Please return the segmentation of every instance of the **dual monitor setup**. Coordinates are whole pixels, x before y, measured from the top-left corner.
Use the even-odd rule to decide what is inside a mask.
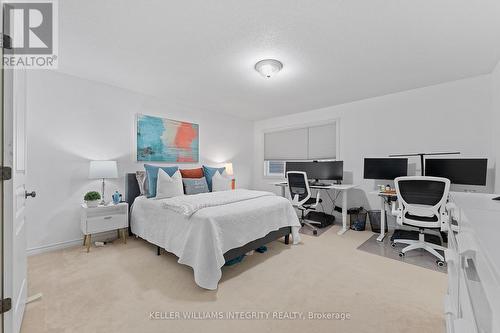
[[[447,178],[454,184],[477,186],[485,186],[487,179],[487,158],[431,158],[425,160],[423,168],[423,175]],[[319,181],[334,181],[339,184],[343,179],[343,161],[294,161],[286,163],[286,172],[291,171],[300,171],[305,172],[310,180],[312,185],[326,185]],[[387,180],[393,180],[398,177],[408,175],[408,158],[387,158],[364,158],[364,179]]]
[[[452,184],[485,186],[487,178],[487,158],[474,159],[468,158],[434,158],[432,159],[426,159],[423,168],[423,175],[428,176],[441,177],[449,179]],[[365,158],[364,163],[364,179],[389,180],[393,180],[398,177],[408,175],[408,158]]]
[[[313,180],[310,184],[319,186],[328,185],[320,182],[321,180],[334,181],[339,184],[343,179],[343,161],[302,161],[298,162],[286,162],[286,172],[291,171],[295,171],[306,172],[308,179]]]

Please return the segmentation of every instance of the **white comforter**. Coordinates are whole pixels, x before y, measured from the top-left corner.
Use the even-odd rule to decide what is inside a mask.
[[[245,189],[237,189],[237,190],[203,193],[195,195],[189,195],[179,196],[167,199],[163,202],[165,207],[175,212],[189,217],[201,209],[204,208],[219,206],[252,199],[265,196],[275,196],[275,194],[270,192],[249,190]]]
[[[251,241],[262,237],[272,231],[288,226],[292,227],[293,244],[297,244],[300,240],[299,232],[300,224],[295,211],[287,199],[265,192],[257,192],[253,194],[248,194],[246,199],[242,198],[242,193],[238,191],[227,191],[231,194],[216,196],[219,203],[215,205],[210,204],[205,208],[200,207],[188,217],[171,209],[166,209],[166,202],[171,201],[175,198],[156,200],[143,197],[136,198],[131,211],[131,228],[133,233],[150,242],[161,247],[178,256],[178,262],[193,267],[195,282],[201,287],[208,289],[216,289],[222,274],[221,269],[225,262],[223,255],[228,250],[242,246]],[[200,195],[187,196],[195,198]]]

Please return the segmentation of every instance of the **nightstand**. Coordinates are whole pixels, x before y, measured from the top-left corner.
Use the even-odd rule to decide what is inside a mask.
[[[118,230],[118,237],[123,239],[123,242],[126,243],[128,223],[128,203],[125,202],[117,204],[101,205],[97,207],[89,207],[85,204],[81,204],[81,229],[84,236],[84,241],[83,245],[87,247],[87,252],[89,252],[91,243],[91,235],[93,234],[115,230]]]

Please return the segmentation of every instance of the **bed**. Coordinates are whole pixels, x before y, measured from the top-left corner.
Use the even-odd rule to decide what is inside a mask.
[[[129,229],[131,233],[157,246],[158,254],[161,248],[176,255],[179,263],[193,267],[195,283],[203,288],[212,290],[217,289],[218,283],[222,275],[221,268],[225,263],[261,246],[283,237],[288,245],[291,233],[294,245],[300,241],[299,230],[300,224],[294,209],[286,198],[267,192],[240,190],[210,193],[164,199],[148,199],[140,194],[135,174],[126,174],[126,200],[131,208]]]

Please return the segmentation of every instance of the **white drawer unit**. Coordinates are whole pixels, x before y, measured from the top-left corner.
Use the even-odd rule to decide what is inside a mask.
[[[458,224],[454,232],[448,231],[448,248],[445,254],[448,265],[448,293],[445,300],[445,316],[447,328],[447,332],[464,333],[490,333],[500,332],[500,255],[500,247],[498,239],[498,232],[500,225],[500,202],[491,200],[495,195],[478,194],[454,193],[449,196],[454,205],[448,207]]]
[[[84,244],[87,248],[87,253],[90,249],[91,239],[92,234],[95,234],[114,230],[118,230],[118,234],[126,243],[126,239],[128,224],[128,203],[120,203],[116,205],[112,204],[103,206],[93,207],[87,207],[85,203],[81,205],[81,230],[84,235]]]

